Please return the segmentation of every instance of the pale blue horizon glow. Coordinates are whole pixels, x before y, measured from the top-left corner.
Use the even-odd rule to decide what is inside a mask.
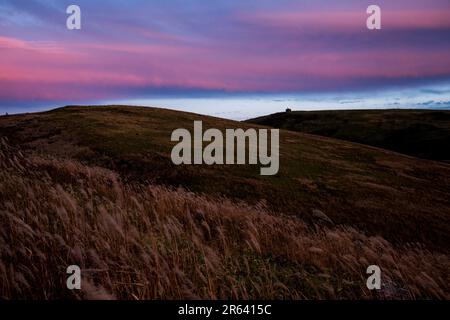
[[[155,107],[170,109],[236,120],[243,120],[283,111],[287,108],[302,111],[329,110],[367,109],[443,109],[450,110],[450,83],[436,85],[422,86],[414,88],[399,88],[387,90],[353,92],[327,93],[252,95],[229,95],[206,97],[159,97],[143,99],[116,100],[94,101],[85,103],[81,105],[125,105]],[[16,114],[45,111],[71,104],[70,102],[61,102],[60,104],[50,105],[0,106],[0,113]]]
[[[369,92],[333,93],[282,95],[272,95],[237,97],[203,98],[169,98],[124,100],[116,102],[117,104],[134,105],[166,108],[237,120],[243,120],[283,111],[287,108],[300,111],[333,110],[360,109],[450,109],[450,84],[436,86],[427,86],[411,89],[412,88],[374,91]],[[115,104],[112,100],[105,104]]]

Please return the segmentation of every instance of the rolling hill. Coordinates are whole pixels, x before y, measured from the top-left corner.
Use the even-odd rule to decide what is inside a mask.
[[[450,159],[450,111],[420,110],[396,110],[351,110],[329,111],[298,111],[279,113],[248,120],[247,122],[295,131],[320,135],[364,144],[390,150],[420,158],[450,162]]]
[[[13,144],[41,153],[77,160],[90,165],[100,166],[119,172],[128,179],[184,188],[192,191],[235,198],[254,204],[264,200],[272,209],[311,220],[313,210],[321,210],[338,224],[347,224],[394,241],[418,241],[446,249],[450,240],[450,166],[403,156],[390,152],[360,145],[307,134],[282,131],[280,139],[280,172],[276,176],[260,177],[259,166],[239,166],[235,165],[215,166],[174,166],[170,158],[170,151],[175,143],[170,142],[171,132],[176,128],[193,128],[193,120],[203,120],[204,127],[225,128],[249,128],[255,125],[216,118],[162,109],[116,106],[99,107],[68,107],[42,113],[3,117],[0,121],[0,134],[9,138]]]
[[[88,268],[110,271],[86,284],[96,296],[102,293],[96,286],[100,285],[118,298],[230,298],[310,298],[369,297],[373,295],[364,288],[365,265],[375,263],[386,267],[391,282],[380,298],[447,297],[449,290],[445,279],[449,264],[450,218],[450,165],[406,156],[393,152],[341,140],[284,130],[280,134],[280,172],[275,176],[259,176],[259,165],[176,166],[171,163],[170,153],[174,143],[170,141],[171,132],[177,128],[192,129],[194,120],[202,120],[204,127],[223,129],[261,127],[257,125],[165,109],[121,106],[78,107],[72,106],[41,113],[0,117],[1,157],[0,211],[4,220],[1,240],[5,248],[3,261],[22,262],[24,268],[19,274],[9,275],[8,268],[0,269],[0,277],[19,279],[20,290],[11,285],[2,291],[5,297],[37,295],[26,283],[36,283],[27,270],[45,265],[45,273],[50,272],[46,260],[76,260]],[[50,279],[44,292],[53,292],[54,298],[68,294],[55,289],[55,279]],[[156,275],[145,266],[143,259],[162,273]],[[151,292],[144,283],[159,283]],[[28,254],[34,244],[40,248],[38,253]],[[109,268],[120,268],[124,273],[119,276]]]

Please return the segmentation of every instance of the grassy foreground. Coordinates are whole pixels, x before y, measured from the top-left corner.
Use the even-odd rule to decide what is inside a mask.
[[[370,237],[349,227],[308,226],[297,217],[271,213],[263,204],[252,206],[222,198],[212,198],[180,189],[176,190],[150,184],[124,182],[116,173],[102,168],[86,166],[75,160],[63,160],[31,154],[25,155],[2,139],[0,149],[0,249],[0,299],[20,298],[152,299],[208,298],[261,299],[385,298],[390,299],[434,298],[446,299],[450,297],[449,277],[450,261],[447,255],[433,253],[419,245],[395,246],[380,237]],[[72,264],[81,265],[84,274],[81,292],[70,291],[65,288],[66,267]],[[369,264],[378,264],[383,272],[383,289],[376,292],[368,291],[365,285],[366,277],[365,270]]]
[[[190,298],[279,299],[369,298],[394,299],[449,298],[450,234],[450,164],[419,159],[384,150],[340,140],[284,130],[280,132],[280,172],[275,176],[259,176],[259,166],[236,165],[214,166],[174,166],[170,160],[172,130],[180,127],[192,130],[193,120],[202,120],[204,128],[248,128],[261,126],[194,114],[163,109],[120,106],[68,107],[41,113],[0,117],[0,299],[22,298],[66,298],[169,299]],[[82,292],[66,290],[66,267],[74,263],[83,269]],[[373,264],[381,266],[383,287],[381,291],[369,291],[366,287],[366,268]]]
[[[193,129],[193,120],[202,120],[204,129],[209,128],[259,128],[255,125],[165,109],[119,106],[94,107],[67,107],[42,113],[0,117],[0,136],[8,137],[11,145],[18,146],[23,150],[62,159],[75,160],[87,165],[106,168],[118,173],[125,181],[157,184],[173,188],[179,187],[197,193],[205,193],[212,197],[224,197],[254,205],[264,202],[270,210],[297,217],[311,225],[317,221],[316,212],[320,211],[332,220],[334,224],[354,227],[369,235],[380,236],[395,244],[401,245],[418,242],[433,250],[449,253],[450,229],[450,165],[436,162],[417,159],[362,145],[318,136],[282,130],[280,136],[280,172],[275,176],[259,176],[259,165],[230,165],[214,166],[200,165],[174,166],[170,158],[170,152],[175,143],[170,142],[171,132],[177,128]]]

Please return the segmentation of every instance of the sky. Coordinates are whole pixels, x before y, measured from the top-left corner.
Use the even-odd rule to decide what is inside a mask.
[[[117,103],[159,106],[236,118],[243,118],[282,110],[286,107],[305,110],[351,108],[450,108],[450,0],[373,0],[369,1],[353,0],[213,0],[115,0],[103,1],[81,0],[0,0],[0,114],[42,110],[69,104],[94,104]],[[382,11],[382,30],[368,30],[366,26],[366,7],[376,3]],[[76,3],[81,9],[82,30],[67,30],[66,25],[66,7]]]

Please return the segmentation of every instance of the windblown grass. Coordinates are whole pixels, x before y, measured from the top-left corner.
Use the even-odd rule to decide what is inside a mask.
[[[307,299],[376,298],[387,299],[450,298],[449,278],[450,260],[448,256],[431,252],[418,245],[398,248],[379,237],[369,237],[354,229],[343,227],[332,228],[308,226],[296,217],[273,214],[262,204],[254,206],[199,194],[141,183],[126,183],[114,172],[101,168],[85,166],[76,161],[46,158],[30,154],[26,156],[2,140],[0,154],[0,299],[56,299],[65,298],[98,299]],[[369,291],[366,287],[366,268],[372,264],[380,265],[382,272],[383,289],[379,291]],[[83,279],[81,292],[66,289],[66,267],[74,264],[81,266]]]
[[[71,159],[92,167],[96,166],[109,169],[119,174],[122,180],[162,185],[172,188],[181,187],[196,193],[204,193],[211,197],[222,196],[256,206],[263,198],[270,212],[292,215],[307,223],[315,222],[313,215],[314,210],[322,210],[335,224],[351,226],[370,236],[379,235],[396,246],[412,242],[420,242],[431,250],[450,255],[450,164],[441,163],[409,157],[379,149],[338,140],[283,130],[280,136],[280,172],[274,176],[260,176],[260,165],[187,165],[175,166],[170,158],[174,143],[169,140],[174,127],[192,129],[193,121],[202,120],[204,129],[215,128],[223,131],[229,128],[255,129],[255,125],[165,109],[125,106],[80,106],[60,108],[48,112],[0,117],[0,137],[7,137],[12,145],[20,148],[23,152],[41,154],[45,157]]]

